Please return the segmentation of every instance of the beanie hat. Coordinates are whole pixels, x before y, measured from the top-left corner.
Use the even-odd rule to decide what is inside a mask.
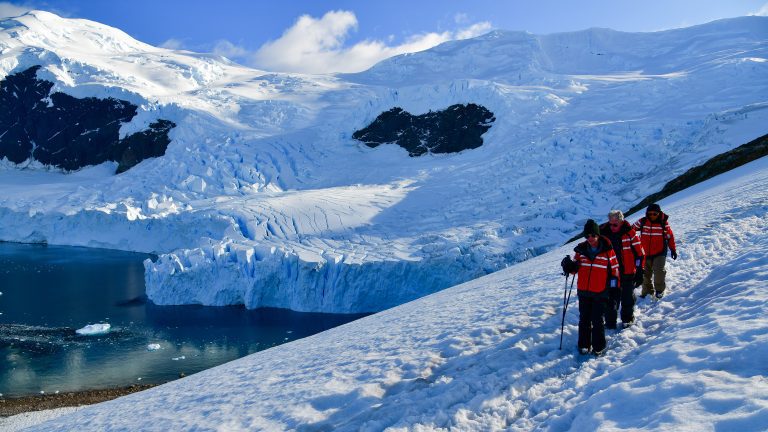
[[[585,236],[588,234],[600,235],[600,231],[599,226],[594,220],[590,219],[585,223],[583,234]]]
[[[661,209],[658,203],[652,203],[647,207],[646,212],[652,211],[661,212]]]

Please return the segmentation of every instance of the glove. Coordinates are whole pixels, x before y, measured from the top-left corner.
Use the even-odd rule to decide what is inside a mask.
[[[636,288],[641,286],[643,282],[644,271],[642,267],[637,267],[636,270],[634,277],[634,287]]]
[[[678,256],[676,250],[671,250],[670,253],[672,259],[675,260],[676,260]]]
[[[567,256],[561,261],[561,265],[563,272],[564,275],[568,275],[574,271],[578,268],[577,264],[569,257],[571,256]]]

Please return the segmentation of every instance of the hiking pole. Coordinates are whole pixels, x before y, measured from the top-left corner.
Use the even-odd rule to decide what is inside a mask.
[[[559,349],[562,350],[562,346],[564,329],[564,322],[567,310],[568,305],[570,300],[573,284],[576,278],[576,275],[573,275],[571,282],[570,289],[568,289],[568,274],[566,274],[564,293],[563,308],[562,320],[561,325],[561,333],[560,344]],[[566,295],[566,290],[567,292],[567,298]]]

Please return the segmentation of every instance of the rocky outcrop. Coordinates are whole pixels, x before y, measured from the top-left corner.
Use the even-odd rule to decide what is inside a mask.
[[[118,172],[123,172],[147,158],[163,156],[170,141],[168,134],[175,124],[167,119],[150,124],[149,129],[131,135],[121,140],[119,136],[120,127],[133,119],[137,112],[137,106],[120,99],[76,98],[60,92],[50,93],[54,83],[35,77],[40,66],[35,66],[20,72],[10,75],[0,82],[0,158],[4,157],[15,163],[20,163],[31,158],[45,164],[72,170],[109,161],[119,162]]]
[[[426,153],[453,153],[480,147],[483,143],[482,135],[490,128],[495,119],[494,114],[482,106],[470,103],[465,105],[455,104],[443,110],[415,116],[398,107],[393,108],[379,115],[369,126],[353,133],[353,137],[371,147],[387,143],[394,143],[406,149],[411,157],[420,156]]]
[[[149,125],[149,129],[128,136],[124,139],[119,141],[113,148],[111,160],[118,162],[117,174],[123,172],[147,158],[162,156],[170,142],[168,135],[171,129],[175,128],[175,123],[168,120],[161,119]]]

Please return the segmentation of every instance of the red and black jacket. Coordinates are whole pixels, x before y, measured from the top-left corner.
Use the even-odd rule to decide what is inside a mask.
[[[635,275],[637,267],[644,268],[645,260],[645,253],[638,235],[635,229],[630,225],[628,221],[624,220],[618,232],[614,233],[611,229],[609,223],[605,223],[599,227],[601,233],[605,233],[611,242],[619,264],[620,274],[627,276]]]
[[[674,235],[668,223],[669,216],[661,212],[658,219],[659,222],[651,222],[647,217],[643,217],[635,223],[633,227],[637,230],[640,236],[642,245],[647,257],[651,258],[662,255],[666,256],[668,250],[676,250]]]
[[[577,286],[579,295],[598,297],[607,295],[607,289],[613,280],[616,288],[619,286],[619,268],[616,256],[609,239],[604,236],[599,236],[597,253],[593,253],[587,241],[578,244],[574,249],[575,253],[574,260],[578,266],[578,269],[572,273],[578,274],[578,279]]]

